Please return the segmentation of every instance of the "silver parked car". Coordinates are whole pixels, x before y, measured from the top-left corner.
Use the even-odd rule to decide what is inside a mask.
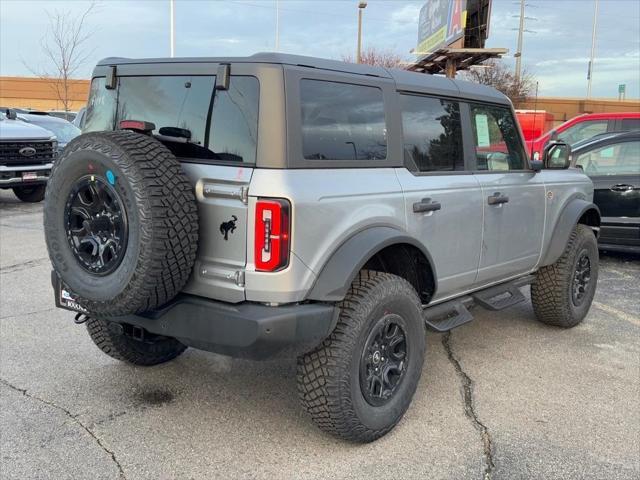
[[[261,360],[279,355],[298,355],[298,386],[302,404],[320,428],[346,439],[363,442],[375,440],[393,428],[408,408],[422,372],[425,349],[425,328],[444,332],[472,320],[468,307],[473,303],[495,311],[525,300],[519,288],[531,284],[531,301],[540,322],[567,328],[582,322],[590,307],[597,283],[599,210],[592,202],[593,184],[580,169],[569,168],[570,147],[557,141],[546,148],[543,161],[529,161],[510,100],[492,88],[441,77],[291,55],[259,54],[246,58],[160,59],[105,58],[94,70],[82,135],[71,141],[54,167],[43,212],[57,306],[75,311],[97,346],[113,358],[139,365],[155,365],[175,358],[188,347]]]
[[[58,143],[58,149],[60,153],[70,141],[81,133],[80,129],[70,122],[66,120],[49,114],[44,112],[39,112],[34,111],[27,113],[18,113],[17,118],[24,121],[41,127],[49,131],[55,135]]]

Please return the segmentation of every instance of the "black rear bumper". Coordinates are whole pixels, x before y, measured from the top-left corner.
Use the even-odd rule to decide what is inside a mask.
[[[186,345],[199,349],[236,357],[249,358],[258,360],[276,357],[297,355],[313,348],[331,333],[337,321],[337,307],[331,304],[316,303],[275,306],[274,307],[248,302],[233,304],[218,302],[196,296],[181,294],[169,304],[159,310],[143,314],[109,318],[112,322],[136,326],[154,334],[176,338]]]

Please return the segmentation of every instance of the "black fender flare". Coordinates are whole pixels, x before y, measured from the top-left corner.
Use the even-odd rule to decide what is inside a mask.
[[[434,264],[431,256],[423,244],[418,240],[401,231],[391,227],[377,226],[359,232],[348,239],[335,250],[318,275],[314,284],[307,297],[310,300],[333,302],[342,300],[346,295],[351,284],[358,273],[362,268],[376,253],[389,246],[397,244],[409,244],[420,250],[427,260],[432,270],[434,283],[434,294],[437,288],[437,277]]]
[[[584,214],[590,211],[594,211],[597,216],[597,225],[591,225],[595,230],[597,234],[600,223],[600,212],[598,207],[593,203],[581,198],[574,198],[567,203],[560,214],[553,229],[553,232],[549,242],[541,257],[540,266],[546,266],[552,264],[561,256],[564,251],[572,231]]]

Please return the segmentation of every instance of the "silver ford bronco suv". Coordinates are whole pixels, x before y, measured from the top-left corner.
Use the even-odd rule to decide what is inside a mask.
[[[425,328],[442,333],[472,320],[471,305],[499,311],[525,299],[519,288],[530,284],[532,306],[539,321],[558,327],[571,327],[581,322],[590,308],[597,282],[599,210],[592,202],[593,184],[580,169],[569,168],[570,147],[558,141],[548,146],[541,161],[529,161],[510,100],[492,88],[441,77],[299,56],[266,53],[244,58],[104,59],[94,69],[83,134],[70,142],[55,164],[45,195],[44,222],[57,306],[77,311],[76,322],[85,322],[91,339],[106,355],[138,365],[155,365],[174,359],[188,347],[258,360],[285,355],[298,357],[297,379],[301,403],[321,429],[351,441],[370,442],[390,431],[408,408],[420,378],[425,354]]]

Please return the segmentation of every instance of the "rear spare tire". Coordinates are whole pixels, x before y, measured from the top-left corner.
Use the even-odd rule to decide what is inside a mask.
[[[60,278],[77,297],[77,302],[95,316],[118,316],[151,310],[171,300],[186,284],[195,261],[198,238],[197,206],[192,187],[174,155],[154,137],[128,131],[85,133],[71,141],[55,164],[47,186],[44,207],[44,224],[46,244],[53,267]]]

